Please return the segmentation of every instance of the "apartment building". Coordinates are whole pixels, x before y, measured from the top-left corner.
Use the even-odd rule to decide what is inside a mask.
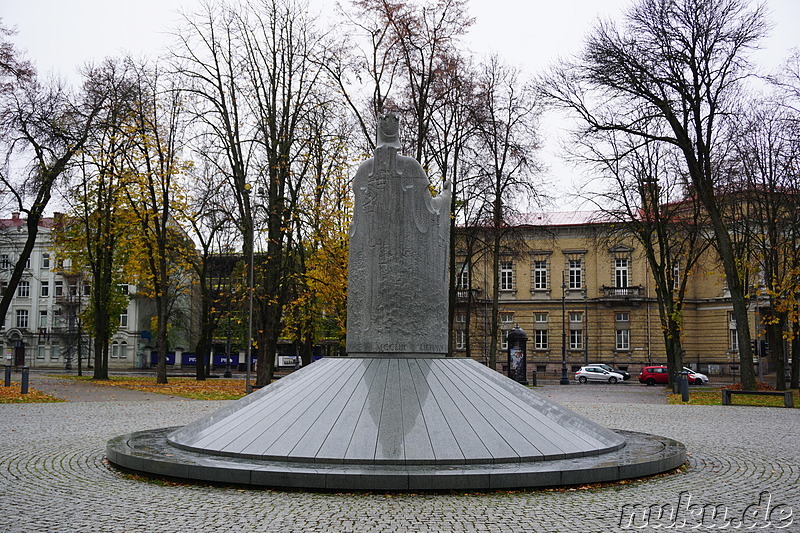
[[[567,367],[572,371],[587,363],[604,362],[634,372],[645,365],[667,363],[652,276],[641,245],[632,237],[621,236],[599,212],[536,213],[525,217],[505,236],[499,266],[499,315],[501,334],[498,343],[498,364],[505,363],[506,335],[517,324],[527,333],[528,368],[557,374],[561,369],[562,347],[566,346]],[[732,307],[722,271],[710,252],[690,273],[683,318],[684,363],[712,374],[737,374],[739,363],[735,323],[731,318]],[[454,332],[455,352],[487,363],[491,336],[492,262],[489,253],[468,261],[465,238],[462,234],[457,249],[457,260],[460,272],[456,281],[458,295]],[[757,332],[758,311],[754,304],[750,331]]]

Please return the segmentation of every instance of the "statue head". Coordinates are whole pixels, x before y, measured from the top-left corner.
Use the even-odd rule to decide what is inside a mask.
[[[399,120],[397,116],[393,114],[382,114],[378,116],[377,133],[377,147],[392,147],[399,150],[401,147],[399,137]]]

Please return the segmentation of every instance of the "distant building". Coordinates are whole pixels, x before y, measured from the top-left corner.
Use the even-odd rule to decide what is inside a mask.
[[[57,264],[51,249],[51,232],[55,218],[43,218],[40,222],[36,242],[5,319],[0,329],[0,341],[5,364],[35,368],[77,369],[79,355],[84,370],[95,363],[92,342],[80,320],[80,312],[88,306],[91,292],[91,280],[88,274],[71,271],[69,263]],[[108,369],[115,370],[148,367],[156,343],[149,332],[153,307],[147,299],[136,296],[136,286],[126,284],[122,289],[130,295],[130,301],[126,310],[120,317],[119,326],[110,343]],[[26,221],[15,212],[10,219],[0,219],[0,291],[5,291],[12,271],[27,237]],[[181,347],[188,346],[191,312],[178,313],[188,321],[179,324],[172,336],[180,339]],[[186,297],[177,307],[189,309],[192,303]]]
[[[502,332],[498,347],[498,369],[506,359],[506,335],[517,323],[527,334],[528,369],[557,374],[561,367],[563,338],[566,344],[567,371],[574,371],[586,363],[604,362],[634,372],[646,365],[667,363],[653,280],[641,246],[633,237],[624,238],[611,231],[599,212],[538,213],[518,222],[505,240],[499,268],[499,316]],[[722,269],[710,252],[690,275],[683,316],[683,335],[684,363],[712,374],[737,374],[739,367],[736,327]],[[492,275],[491,258],[488,253],[478,256],[472,265],[466,265],[466,246],[463,231],[458,243],[457,260],[461,273],[456,280],[458,297],[453,335],[456,354],[469,356],[483,362],[488,361],[491,321]],[[751,330],[755,339],[758,316],[753,302]]]

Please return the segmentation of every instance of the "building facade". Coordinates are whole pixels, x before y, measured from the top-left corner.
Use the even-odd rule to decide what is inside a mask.
[[[40,222],[35,244],[0,330],[0,341],[5,364],[17,367],[44,368],[76,370],[80,361],[82,368],[87,369],[93,365],[92,343],[80,319],[81,312],[88,306],[91,292],[91,280],[87,274],[72,271],[68,262],[58,263],[51,249],[51,232],[54,222],[54,218],[43,218]],[[109,344],[109,370],[119,370],[149,367],[154,341],[148,333],[152,313],[147,300],[136,296],[136,285],[126,285],[122,288],[131,296],[127,308],[119,318],[119,327]],[[5,291],[20,252],[27,238],[27,222],[16,213],[12,213],[12,218],[0,220],[0,290]]]
[[[560,372],[564,346],[568,371],[574,371],[584,364],[602,362],[634,372],[647,365],[666,364],[666,354],[652,276],[641,245],[632,237],[623,237],[595,212],[534,214],[507,234],[499,262],[499,319],[501,334],[498,343],[498,366],[506,361],[507,332],[518,324],[527,334],[528,368],[556,374]],[[710,374],[735,375],[739,368],[739,357],[731,305],[722,270],[710,251],[690,273],[684,306],[682,343],[685,364]],[[455,314],[454,345],[456,355],[464,355],[487,363],[491,339],[492,261],[488,254],[468,260],[462,238],[458,248],[457,306]],[[751,332],[758,332],[758,306],[753,305]]]

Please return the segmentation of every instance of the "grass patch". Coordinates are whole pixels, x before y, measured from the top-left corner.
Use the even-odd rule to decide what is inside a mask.
[[[711,405],[722,405],[722,396],[721,389],[712,389],[705,388],[701,389],[690,389],[689,396],[691,401],[683,403],[681,394],[668,394],[668,404]],[[767,406],[772,407],[784,407],[784,398],[780,396],[763,396],[731,395],[733,405]],[[794,390],[793,393],[795,408],[800,407],[800,392]]]
[[[29,388],[28,394],[21,394],[21,387],[19,383],[13,383],[8,387],[0,387],[0,404],[36,403],[48,403],[63,402],[64,400],[50,396],[32,388]]]
[[[89,382],[96,385],[109,386],[201,400],[234,400],[245,396],[245,380],[237,379],[223,379],[215,378],[202,381],[186,377],[169,378],[167,384],[156,384],[156,377],[122,376],[115,376],[108,380],[94,380],[89,376],[53,376],[62,379],[70,379]]]

